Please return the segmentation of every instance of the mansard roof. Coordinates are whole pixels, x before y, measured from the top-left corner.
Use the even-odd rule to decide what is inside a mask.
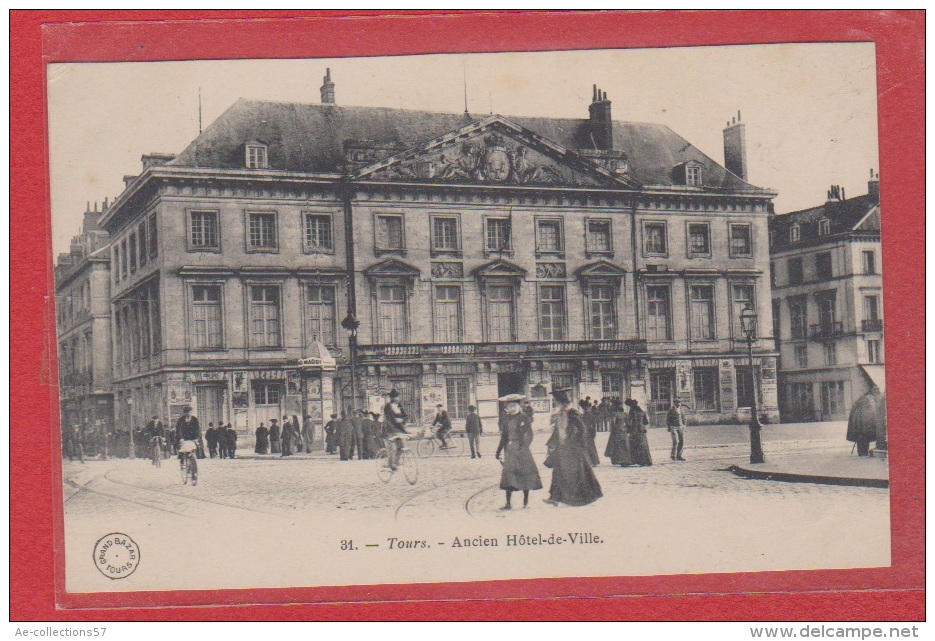
[[[242,146],[248,140],[268,141],[268,165],[271,170],[317,173],[340,173],[345,169],[347,143],[365,142],[399,151],[412,148],[481,120],[461,113],[443,113],[400,109],[297,103],[281,103],[239,99],[168,165],[172,166],[229,169],[243,168]],[[747,191],[756,188],[735,176],[665,125],[648,123],[613,121],[613,148],[628,155],[629,175],[640,184],[666,187],[676,185],[672,170],[678,164],[693,160],[705,167],[705,188],[726,191]],[[587,118],[576,119],[506,116],[509,121],[547,140],[571,150],[593,150],[590,122]]]
[[[770,221],[769,227],[773,238],[773,251],[790,246],[790,228],[797,224],[800,228],[800,241],[795,245],[804,245],[821,243],[829,236],[854,232],[880,233],[880,206],[869,193],[855,198],[829,201],[819,206],[774,216]],[[830,225],[829,234],[819,237],[819,222],[827,219]]]

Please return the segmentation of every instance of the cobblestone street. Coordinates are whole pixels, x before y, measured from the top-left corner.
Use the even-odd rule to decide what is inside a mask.
[[[553,507],[545,504],[551,471],[539,465],[545,489],[531,494],[530,508],[502,512],[503,494],[498,488],[500,466],[494,457],[498,437],[491,434],[482,439],[483,458],[436,456],[420,460],[418,484],[408,485],[399,473],[386,485],[377,478],[375,461],[342,461],[321,452],[288,458],[255,456],[246,449],[238,460],[201,459],[198,487],[182,486],[175,460],[164,461],[161,470],[142,459],[64,464],[66,546],[80,539],[141,527],[171,538],[173,531],[195,531],[198,540],[241,541],[247,549],[237,551],[238,560],[250,557],[248,541],[267,540],[284,531],[315,532],[316,544],[334,552],[343,538],[372,533],[362,544],[377,547],[392,533],[418,532],[439,547],[454,535],[501,534],[526,528],[591,531],[625,543],[628,556],[613,574],[852,566],[888,564],[888,492],[884,489],[748,480],[725,471],[729,465],[746,461],[750,453],[745,426],[689,428],[684,463],[669,460],[669,434],[663,429],[650,431],[654,467],[620,468],[603,461],[596,471],[605,497],[585,508]],[[771,461],[815,452],[850,457],[850,445],[841,438],[841,424],[769,426],[763,430],[764,448]],[[886,542],[885,548],[857,552],[859,532],[846,526],[857,520],[881,531],[875,538]],[[544,460],[546,435],[537,433],[532,449],[537,462]],[[598,434],[598,449],[602,454],[608,434]]]

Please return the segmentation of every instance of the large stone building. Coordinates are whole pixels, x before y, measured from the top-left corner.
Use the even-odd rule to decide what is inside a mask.
[[[102,213],[95,202],[93,210],[89,204],[83,216],[81,232],[72,239],[69,252],[58,255],[55,270],[55,277],[59,386],[63,443],[67,441],[66,434],[77,427],[89,449],[103,443],[103,435],[113,432],[113,409],[111,347],[110,253],[107,233],[98,226]]]
[[[846,420],[852,403],[875,383],[885,390],[884,369],[879,184],[878,176],[871,173],[867,194],[849,199],[840,187],[832,187],[823,205],[774,217],[770,225],[772,261],[774,334],[777,338],[781,356],[780,399],[783,421]]]
[[[735,120],[724,132],[729,171],[664,125],[614,121],[607,96],[595,89],[588,117],[579,119],[523,118],[338,106],[329,76],[319,105],[238,100],[179,155],[146,155],[141,175],[127,177],[127,187],[101,221],[113,239],[114,374],[118,416],[139,422],[152,412],[174,417],[190,402],[203,422],[230,421],[245,431],[274,416],[311,414],[319,420],[351,402],[349,360],[356,357],[358,406],[380,406],[391,387],[401,391],[413,422],[429,417],[437,403],[445,404],[458,424],[473,403],[484,417],[496,416],[498,396],[516,391],[531,395],[538,424],[545,425],[552,386],[572,386],[580,397],[636,397],[660,412],[675,395],[685,399],[700,422],[742,421],[748,419],[754,379],[739,329],[738,310],[751,301],[764,328],[771,328],[767,221],[774,192],[747,184],[743,124]],[[776,418],[776,355],[769,339],[757,345],[756,359],[766,413]],[[353,356],[340,321],[349,311],[360,323]]]

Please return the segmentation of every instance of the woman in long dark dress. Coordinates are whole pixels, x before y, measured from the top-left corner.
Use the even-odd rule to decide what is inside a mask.
[[[652,461],[648,443],[647,434],[648,418],[636,400],[632,399],[627,399],[626,404],[630,409],[627,419],[627,429],[629,436],[630,453],[633,463],[642,466],[652,466]]]
[[[559,407],[551,418],[553,432],[547,444],[549,452],[547,464],[551,463],[553,471],[549,497],[546,502],[555,505],[562,503],[574,506],[582,506],[592,503],[602,496],[602,490],[594,473],[587,452],[588,435],[579,410],[572,406],[567,390],[553,390],[553,395]]]
[[[597,425],[599,419],[597,406],[593,406],[586,411],[582,417],[585,428],[585,441],[587,456],[592,467],[600,464],[596,443]]]
[[[623,409],[622,403],[618,400],[614,402],[613,409],[608,408],[610,424],[610,434],[605,452],[605,456],[609,457],[613,465],[628,466],[633,464],[629,449],[627,429],[627,416]]]
[[[518,394],[512,394],[499,399],[506,404],[506,410],[500,420],[501,438],[495,456],[502,464],[500,487],[506,494],[506,502],[501,510],[510,510],[512,493],[516,491],[523,491],[523,508],[528,507],[529,492],[543,487],[537,467],[530,450],[530,446],[533,439],[532,423],[527,414],[523,412],[520,403],[525,398]]]
[[[260,454],[268,454],[269,450],[269,445],[268,430],[262,422],[261,422],[259,427],[255,431],[256,440],[255,453]]]

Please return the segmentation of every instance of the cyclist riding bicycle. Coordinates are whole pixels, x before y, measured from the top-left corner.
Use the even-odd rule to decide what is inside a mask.
[[[400,453],[403,448],[403,442],[408,436],[405,426],[407,416],[405,411],[399,402],[400,398],[399,392],[394,389],[389,392],[389,402],[385,404],[383,414],[385,419],[384,426],[384,437],[387,441],[388,462],[391,469],[396,470]]]
[[[189,453],[195,451],[202,435],[199,423],[197,417],[192,416],[192,406],[185,406],[183,409],[183,416],[179,418],[176,427],[176,444],[178,447],[180,467],[184,468],[186,455],[196,456]],[[196,446],[195,448],[185,447],[183,452],[182,444],[190,440]]]
[[[445,437],[451,431],[452,427],[451,421],[447,412],[442,404],[438,404],[436,407],[436,415],[432,425],[433,427],[437,425],[439,426],[435,436],[441,441],[441,449],[448,449],[449,446]]]

